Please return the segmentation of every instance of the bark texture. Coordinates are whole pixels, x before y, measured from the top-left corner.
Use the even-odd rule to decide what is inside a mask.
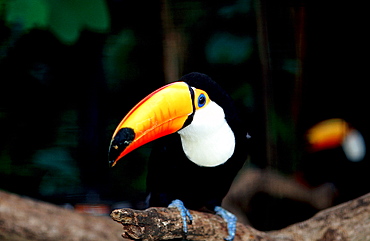
[[[204,240],[223,241],[227,234],[227,228],[222,218],[216,215],[194,211],[190,211],[194,219],[192,223],[188,225],[189,230],[186,236],[183,232],[181,219],[177,208],[152,208],[142,211],[138,211],[130,209],[122,209],[114,210],[111,215],[113,219],[121,224],[120,225],[105,217],[97,217],[80,214],[52,205],[0,191],[0,240],[13,241],[36,240],[123,240],[121,236],[123,226],[123,238],[134,240],[165,240],[177,238],[186,238],[190,240]],[[281,230],[270,232],[262,232],[238,223],[235,241],[313,241],[332,241],[336,240],[349,241],[370,240],[370,193],[354,200],[320,212],[310,219],[290,226]]]
[[[249,226],[245,226],[239,223],[237,227],[237,234],[234,241],[314,241],[332,241],[336,240],[349,241],[370,240],[370,193],[357,199],[331,208],[320,212],[310,219],[306,221],[292,225],[279,231],[267,232],[261,232]],[[165,240],[179,238],[185,238],[191,240],[207,240],[222,241],[227,235],[227,230],[226,225],[221,217],[212,214],[193,211],[190,211],[194,219],[192,223],[188,227],[189,230],[186,236],[182,230],[182,222],[178,210],[174,208],[150,208],[143,211],[138,211],[130,209],[122,209],[114,210],[111,215],[114,220],[122,224],[124,230],[123,237],[134,240]]]

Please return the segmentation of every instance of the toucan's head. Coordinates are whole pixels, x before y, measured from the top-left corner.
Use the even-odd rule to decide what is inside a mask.
[[[315,152],[342,147],[343,150],[348,160],[353,162],[357,162],[362,161],[366,153],[366,147],[364,139],[361,133],[344,120],[339,118],[335,118],[322,121],[318,123],[312,127],[307,131],[306,136],[308,147],[308,151]]]
[[[135,149],[149,142],[164,136],[177,132],[180,134],[184,151],[191,161],[202,166],[215,166],[223,163],[233,154],[235,142],[233,134],[225,119],[225,112],[231,111],[229,105],[231,105],[228,95],[213,81],[206,74],[195,73],[191,73],[182,77],[179,81],[168,84],[154,91],[138,103],[123,119],[114,132],[109,149],[109,162],[111,166],[115,165],[119,159]],[[227,100],[220,105],[213,100],[221,99]],[[212,143],[218,139],[222,139],[225,142]],[[211,154],[217,155],[217,158],[213,158]]]

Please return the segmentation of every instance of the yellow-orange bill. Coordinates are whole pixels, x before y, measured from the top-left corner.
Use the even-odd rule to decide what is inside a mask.
[[[191,91],[186,83],[182,82],[174,82],[156,90],[139,102],[123,119],[114,132],[109,150],[109,161],[112,166],[114,166],[118,160],[133,150],[149,142],[166,135],[171,134],[181,129],[187,119],[194,111]]]

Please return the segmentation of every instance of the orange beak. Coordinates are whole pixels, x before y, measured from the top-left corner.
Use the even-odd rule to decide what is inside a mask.
[[[159,138],[176,132],[182,128],[189,116],[193,116],[194,110],[192,89],[184,82],[174,82],[158,89],[150,94],[138,103],[123,119],[114,132],[109,149],[109,162],[111,166],[115,165],[119,159],[135,149],[149,142]]]
[[[351,130],[349,124],[342,119],[336,118],[335,119],[331,119],[323,121],[310,128],[306,134],[307,139],[310,151],[314,152],[318,151],[337,147],[341,146],[346,136]]]

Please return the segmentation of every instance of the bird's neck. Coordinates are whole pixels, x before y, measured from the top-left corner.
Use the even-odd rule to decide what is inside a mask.
[[[200,166],[211,167],[217,166],[223,164],[231,157],[234,152],[235,144],[235,138],[233,132],[224,117],[223,110],[222,115],[217,117],[208,114],[206,115],[216,117],[209,120],[205,126],[204,123],[196,123],[197,120],[193,120],[193,123],[178,132],[180,135],[183,149],[186,155],[191,161]],[[217,106],[212,107],[216,109],[221,107]]]

